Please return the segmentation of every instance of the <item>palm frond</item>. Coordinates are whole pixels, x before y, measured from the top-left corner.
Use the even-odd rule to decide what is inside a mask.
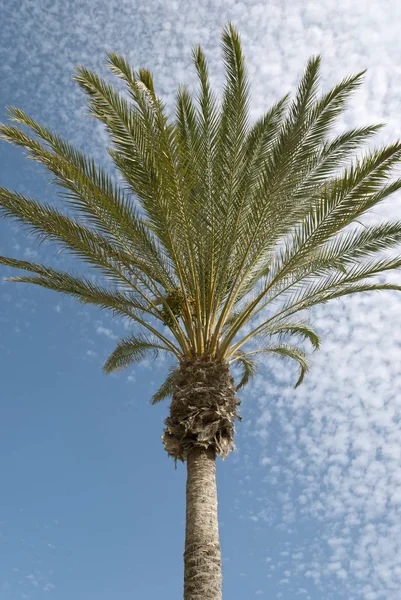
[[[330,301],[347,295],[375,291],[401,291],[401,285],[388,283],[380,284],[382,283],[354,282],[350,281],[334,286],[321,289],[310,295],[303,297],[297,301],[289,302],[273,316],[268,319],[253,329],[237,342],[233,346],[230,352],[234,352],[255,337],[267,327],[273,327],[278,323],[294,314],[307,310],[319,304],[324,304]],[[393,268],[401,268],[401,262],[398,266]]]
[[[143,238],[145,231],[130,200],[112,181],[111,177],[91,159],[84,155],[70,143],[65,141],[46,127],[38,123],[19,109],[11,106],[8,110],[11,120],[30,128],[35,134],[45,142],[45,146],[22,132],[19,128],[5,125],[1,126],[0,131],[1,137],[28,150],[28,157],[41,162],[57,177],[56,183],[73,194],[70,198],[76,202],[72,205],[81,211],[106,233],[125,235],[133,241],[137,240],[141,243],[139,247],[142,252],[148,245]]]
[[[230,363],[238,363],[240,367],[241,371],[241,377],[239,382],[236,386],[236,391],[238,391],[247,385],[252,377],[256,374],[257,370],[257,365],[255,361],[251,359],[249,355],[239,350],[231,357]]]
[[[137,311],[148,313],[157,319],[157,315],[153,312],[150,304],[140,300],[132,293],[126,293],[117,289],[107,288],[96,283],[85,277],[77,277],[70,273],[52,269],[51,267],[7,257],[0,256],[0,264],[11,267],[28,271],[37,274],[35,277],[20,276],[7,278],[8,281],[31,283],[37,285],[75,297],[84,303],[93,304],[105,309],[111,309],[114,313],[133,318],[135,318]]]
[[[239,315],[230,338],[230,342],[238,330],[242,326],[265,306],[264,300],[269,292],[284,282],[287,289],[295,283],[286,284],[288,278],[294,273],[296,282],[306,277],[303,267],[308,263],[307,268],[313,266],[313,258],[317,248],[328,241],[340,231],[352,223],[367,211],[401,188],[401,180],[397,180],[387,185],[382,185],[396,164],[400,163],[401,153],[401,143],[396,143],[386,148],[372,153],[357,165],[350,167],[342,177],[331,182],[318,201],[291,236],[290,241],[285,242],[275,258],[271,262],[271,268],[269,272],[269,280],[257,296]],[[302,274],[299,278],[299,268]],[[282,293],[279,288],[278,294]],[[267,302],[272,300],[268,297]]]
[[[340,168],[344,166],[346,160],[350,155],[352,151],[358,148],[380,130],[381,124],[354,129],[338,136],[329,142],[325,142],[317,152],[316,164],[305,177],[294,196],[292,205],[299,208],[301,198],[311,199],[320,194],[321,189],[327,182],[328,178]],[[272,270],[272,244],[269,236],[265,236],[265,240],[257,254],[249,262],[249,266],[236,291],[236,302],[241,301],[258,283],[265,276]],[[245,206],[241,218],[246,224],[247,216],[247,211]],[[242,251],[242,238],[238,235],[239,255]],[[302,212],[301,217],[296,225],[298,227],[302,218]],[[297,221],[294,215],[293,222]],[[258,172],[260,178],[260,168]]]
[[[31,128],[46,144],[51,151],[34,139],[22,132],[19,128],[0,124],[0,137],[10,142],[28,149],[28,157],[40,162],[56,176],[54,182],[64,190],[63,196],[71,207],[77,210],[100,232],[113,240],[113,243],[127,252],[134,251],[138,261],[147,266],[153,265],[153,278],[156,279],[155,266],[162,274],[161,280],[165,287],[175,285],[171,265],[162,248],[158,247],[151,233],[140,218],[132,202],[112,181],[111,177],[93,161],[47,128],[39,124],[18,108],[9,108],[12,120]]]
[[[175,382],[177,375],[179,371],[178,366],[171,369],[169,374],[155,394],[152,397],[152,402],[151,400],[152,405],[159,403],[167,398],[172,396],[175,390]]]
[[[185,295],[188,291],[197,302],[197,320],[201,322],[198,276],[200,270],[199,253],[197,249],[198,239],[194,232],[189,215],[188,188],[177,159],[176,128],[168,123],[163,104],[155,94],[151,74],[147,71],[141,69],[137,75],[128,67],[123,59],[114,55],[108,55],[114,71],[118,72],[126,82],[136,108],[130,112],[131,124],[126,122],[128,117],[119,110],[119,100],[112,88],[95,74],[81,67],[77,71],[76,80],[91,98],[90,105],[96,117],[103,121],[110,130],[113,140],[113,120],[118,121],[123,129],[127,130],[132,141],[128,147],[128,153],[120,146],[118,134],[114,140],[116,148],[111,151],[112,158],[136,194],[140,197],[147,219],[174,266],[186,305],[185,313],[183,317],[187,334],[202,352],[203,345],[202,331],[199,327],[196,336],[193,328],[191,311]]]
[[[122,370],[135,362],[143,360],[146,356],[150,355],[155,359],[161,351],[168,353],[172,352],[169,348],[160,343],[156,338],[151,338],[143,334],[139,336],[133,336],[121,339],[116,348],[108,358],[102,369],[107,373]]]
[[[148,288],[155,290],[154,283],[157,278],[157,272],[154,268],[154,277],[151,276],[150,266],[145,264],[112,243],[109,238],[86,227],[75,220],[68,217],[44,203],[40,203],[22,195],[0,188],[0,215],[9,217],[19,222],[40,239],[54,241],[94,267],[98,269],[109,278],[133,289],[138,289],[142,283],[148,282]]]
[[[276,335],[280,336],[296,335],[310,342],[315,350],[318,350],[320,346],[320,340],[318,335],[311,328],[308,323],[298,321],[300,322],[284,322],[280,324],[272,325],[261,329],[258,335],[271,337]]]
[[[231,277],[227,267],[226,253],[227,243],[227,238],[235,224],[236,213],[235,207],[240,198],[240,190],[244,175],[243,170],[243,165],[245,157],[246,139],[249,128],[249,83],[246,68],[239,37],[233,26],[229,24],[223,32],[222,41],[223,60],[225,68],[225,84],[223,94],[221,114],[216,139],[216,150],[213,168],[214,189],[213,194],[213,242],[216,252],[214,280],[212,286],[211,294],[218,301],[221,297],[221,292],[225,290]],[[214,306],[214,314],[218,307]]]
[[[236,290],[236,281],[240,278],[244,264],[243,253],[243,237],[241,233],[248,225],[248,220],[252,211],[252,205],[249,200],[259,180],[273,143],[279,132],[283,115],[288,101],[288,95],[286,95],[258,120],[249,132],[245,143],[244,158],[242,168],[241,183],[238,193],[238,200],[231,210],[233,214],[232,225],[227,229],[224,247],[224,255],[223,268],[228,272],[220,287],[225,294],[224,281],[228,289]],[[228,300],[227,307],[231,306]],[[227,285],[228,281],[232,285]]]
[[[201,173],[201,178],[199,184],[203,190],[202,197],[206,200],[207,214],[211,218],[213,188],[214,184],[213,170],[217,147],[220,118],[216,97],[210,86],[208,69],[206,59],[200,47],[196,47],[193,51],[193,59],[199,79],[200,89],[198,96],[198,100],[199,108],[196,115],[196,121],[199,138],[200,151],[199,156],[199,173]]]
[[[280,356],[282,358],[289,358],[294,360],[299,364],[300,372],[295,388],[300,385],[309,369],[305,353],[299,348],[285,344],[280,345],[272,345],[261,348],[257,350],[245,352],[246,351],[237,350],[231,359],[232,363],[238,361],[243,367],[243,376],[240,383],[237,387],[237,390],[244,386],[255,373],[257,369],[257,365],[253,358],[250,358],[266,354],[272,354]]]
[[[177,345],[167,338],[150,323],[148,319],[144,320],[144,314],[160,320],[160,314],[153,310],[153,303],[144,301],[135,297],[132,293],[128,294],[112,288],[106,288],[84,277],[77,277],[70,273],[56,270],[46,266],[16,259],[0,256],[0,264],[28,271],[36,274],[36,276],[19,276],[7,278],[7,281],[31,284],[72,296],[86,304],[94,304],[100,308],[110,310],[116,315],[127,317],[138,325],[151,332],[154,337],[158,339],[174,354],[178,356],[185,351],[186,346],[181,344],[181,338],[176,329],[172,330],[178,344]]]
[[[238,280],[244,277],[244,268],[247,275],[249,258],[254,252],[258,245],[258,239],[265,226],[267,214],[274,215],[278,212],[278,205],[275,209],[275,199],[279,199],[281,206],[283,193],[288,197],[288,188],[289,172],[292,176],[289,184],[294,185],[295,176],[289,162],[304,137],[306,129],[307,116],[316,96],[320,61],[320,57],[316,57],[309,60],[303,77],[300,83],[296,97],[289,107],[288,113],[275,143],[260,175],[260,182],[252,198],[252,207],[241,236],[238,236],[241,249],[241,260],[239,270],[240,276],[237,275],[233,277],[229,274],[227,283],[233,281],[235,285]],[[232,293],[228,295],[226,307],[221,314],[214,338],[215,342],[224,324],[224,320],[231,308],[236,294]],[[226,233],[225,227],[222,234]]]
[[[279,356],[283,358],[289,358],[296,361],[299,364],[300,370],[298,379],[294,387],[297,388],[302,382],[305,376],[309,369],[309,367],[305,353],[299,348],[288,345],[279,345],[275,346],[268,346],[258,351],[247,353],[253,355],[257,353],[260,354],[274,354]]]

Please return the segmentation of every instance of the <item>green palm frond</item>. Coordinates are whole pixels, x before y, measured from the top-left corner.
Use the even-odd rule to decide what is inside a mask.
[[[304,276],[306,277],[307,273],[324,273],[334,269],[339,269],[346,273],[350,265],[357,263],[382,251],[386,251],[398,246],[401,242],[401,222],[386,222],[379,225],[365,226],[337,236],[329,242],[318,248],[314,251],[309,260],[303,261]]]
[[[289,358],[296,361],[299,365],[300,370],[298,379],[294,387],[297,388],[302,382],[305,376],[309,369],[309,367],[305,353],[300,349],[296,347],[288,345],[281,345],[273,346],[268,346],[257,351],[248,353],[252,355],[259,354],[272,354],[277,355],[283,358]]]
[[[241,187],[244,175],[243,165],[245,158],[245,142],[249,129],[249,83],[239,37],[233,26],[229,25],[223,32],[222,39],[223,60],[225,69],[225,83],[223,94],[221,113],[216,138],[216,149],[213,167],[213,209],[212,213],[213,225],[213,246],[215,250],[214,267],[214,280],[211,287],[211,294],[215,303],[219,303],[224,295],[231,279],[231,273],[228,265],[227,242],[235,225],[237,216],[236,207],[241,200]],[[219,306],[215,306],[213,311],[215,316]]]
[[[314,350],[318,350],[320,346],[320,340],[316,332],[312,330],[308,323],[299,321],[297,322],[286,322],[270,326],[267,326],[261,330],[259,335],[272,337],[273,336],[280,336],[296,335],[301,337],[302,339],[307,340],[312,344]]]
[[[318,153],[306,148],[305,142],[309,137],[316,138],[316,132],[312,136],[313,128],[316,124],[321,114],[337,97],[338,89],[319,103],[316,99],[320,59],[316,57],[309,61],[303,78],[300,83],[296,97],[291,104],[276,141],[271,150],[269,157],[260,173],[260,182],[252,198],[247,200],[250,206],[248,218],[243,222],[242,236],[238,236],[241,259],[237,269],[226,304],[219,322],[221,329],[224,319],[232,308],[234,302],[249,277],[253,278],[255,268],[265,257],[267,249],[271,248],[271,240],[287,232],[294,220],[292,207],[297,205],[293,196],[311,169],[309,162],[309,154],[312,154],[312,164],[316,162]],[[354,85],[352,77],[349,82],[345,82],[340,88],[345,89]],[[265,231],[270,229],[270,236],[265,236]],[[291,221],[287,221],[288,215],[292,216]]]
[[[92,114],[104,123],[111,136],[112,143],[111,154],[135,194],[141,198],[155,231],[168,247],[169,241],[165,225],[176,226],[175,220],[178,216],[176,212],[172,211],[166,196],[175,206],[179,198],[173,197],[171,189],[174,179],[171,172],[171,163],[168,154],[172,149],[167,145],[171,140],[162,107],[150,99],[155,95],[140,81],[139,74],[131,73],[129,83],[134,102],[133,106],[127,101],[110,85],[94,73],[83,67],[79,67],[74,78],[90,98],[89,105]],[[123,60],[116,56],[115,60]]]
[[[35,276],[18,276],[7,278],[7,281],[31,284],[72,296],[85,304],[93,304],[102,309],[110,310],[115,315],[126,317],[135,323],[152,333],[154,337],[160,340],[171,352],[177,356],[184,350],[177,335],[178,346],[168,339],[156,328],[149,322],[149,317],[161,320],[160,314],[153,310],[153,303],[147,303],[140,298],[136,298],[132,293],[125,293],[118,289],[106,288],[84,277],[77,277],[70,273],[56,270],[49,267],[25,261],[0,256],[0,264],[11,267],[35,273]]]
[[[77,68],[74,78],[87,97],[89,113],[104,125],[109,136],[108,151],[122,183],[117,184],[113,176],[87,155],[14,106],[7,111],[12,123],[0,124],[0,138],[24,149],[29,157],[47,168],[60,192],[61,209],[0,187],[0,216],[17,221],[40,240],[49,241],[85,263],[96,278],[76,276],[45,266],[0,256],[0,264],[29,272],[12,280],[37,285],[72,296],[129,319],[138,331],[130,338],[122,340],[106,364],[105,370],[119,369],[153,351],[169,351],[180,360],[201,356],[234,362],[241,370],[240,389],[255,372],[258,356],[268,353],[296,359],[301,368],[299,383],[308,369],[303,351],[285,343],[293,335],[319,348],[319,336],[296,314],[343,296],[371,291],[400,290],[401,286],[383,281],[385,274],[400,269],[401,222],[397,221],[363,225],[368,214],[401,189],[401,179],[395,176],[401,161],[401,142],[359,152],[383,125],[370,125],[335,134],[336,121],[363,80],[363,72],[345,78],[322,95],[319,91],[320,56],[310,58],[293,97],[286,95],[252,123],[250,119],[249,81],[239,35],[230,23],[222,32],[222,49],[225,78],[221,98],[211,87],[206,57],[199,46],[193,49],[192,58],[199,84],[194,98],[184,86],[179,87],[172,116],[168,113],[149,71],[130,67],[125,58],[109,52],[107,66],[125,85],[124,93],[84,66]],[[173,391],[173,372],[153,398],[156,403]]]
[[[111,87],[94,74],[82,67],[78,68],[75,79],[91,99],[89,104],[94,115],[105,123],[111,134],[115,147],[111,152],[111,156],[135,194],[139,196],[153,230],[174,265],[185,302],[187,290],[196,299],[198,320],[201,320],[199,280],[200,266],[198,244],[199,237],[195,236],[190,216],[189,191],[177,160],[177,148],[175,140],[175,127],[169,124],[162,103],[155,94],[151,74],[142,69],[137,75],[118,57],[111,55],[109,57],[115,69],[121,68],[122,75],[128,85],[134,106],[129,115],[131,123],[127,121],[127,110],[121,111],[121,99]],[[187,304],[184,317],[186,330],[193,342],[197,333],[197,342],[203,345],[201,329],[195,333],[192,324],[189,304]],[[121,148],[121,131],[115,131],[114,120],[123,124],[125,140]]]
[[[344,296],[357,293],[376,291],[381,291],[385,290],[390,291],[401,291],[401,285],[392,284],[349,283],[332,290],[328,290],[321,295],[306,299],[304,303],[304,307],[302,310],[309,308],[317,304],[322,304],[334,299]],[[400,265],[396,268],[400,268],[401,262]]]
[[[241,377],[239,382],[236,386],[236,391],[238,391],[247,385],[252,377],[256,374],[257,369],[257,365],[255,361],[251,359],[249,355],[239,350],[232,358],[230,362],[233,363],[238,363],[241,370]]]
[[[45,142],[46,146],[24,133],[16,127],[0,124],[0,137],[10,142],[23,147],[28,151],[28,157],[40,162],[56,176],[54,182],[63,189],[63,195],[69,206],[75,209],[103,234],[113,239],[114,244],[131,253],[135,252],[136,260],[146,267],[152,266],[153,280],[157,280],[157,270],[162,274],[159,278],[165,284],[173,285],[174,280],[169,262],[162,248],[158,247],[151,233],[139,217],[131,199],[114,184],[110,176],[90,159],[42,125],[36,122],[20,110],[15,108],[8,109],[12,120],[29,127]]]
[[[84,303],[96,304],[102,308],[109,309],[126,316],[132,317],[136,311],[145,312],[155,317],[150,305],[140,301],[134,294],[125,293],[117,289],[112,289],[103,287],[84,277],[79,278],[69,273],[56,270],[42,265],[0,256],[0,264],[11,267],[28,271],[36,274],[35,278],[23,276],[7,278],[10,281],[27,282],[31,283],[70,295],[74,296]]]
[[[171,349],[167,346],[160,344],[158,340],[154,337],[149,337],[146,335],[142,334],[139,336],[132,336],[128,338],[124,338],[120,340],[116,348],[108,358],[103,368],[106,373],[117,371],[124,369],[133,363],[140,361],[150,355],[153,359],[157,358],[160,351],[167,353],[172,353]]]
[[[264,354],[270,354],[277,355],[283,358],[289,358],[294,360],[299,364],[300,372],[295,388],[300,385],[309,369],[309,367],[305,353],[299,348],[285,344],[280,345],[271,345],[252,351],[244,352],[237,349],[230,362],[239,362],[243,368],[243,375],[239,385],[237,386],[237,390],[244,386],[255,373],[257,369],[257,365],[253,357],[257,357]]]
[[[111,231],[115,234],[125,235],[133,241],[138,240],[138,248],[142,253],[148,246],[146,239],[146,230],[142,227],[132,202],[113,182],[109,174],[95,164],[94,160],[89,158],[76,149],[71,143],[67,142],[44,126],[38,123],[18,108],[10,107],[8,110],[11,120],[29,128],[45,143],[43,144],[24,133],[17,127],[1,125],[0,134],[6,140],[23,147],[28,151],[28,157],[40,162],[56,176],[55,182],[70,193],[69,197],[72,205],[107,233]]]
[[[119,283],[134,289],[147,281],[150,289],[159,289],[153,285],[158,276],[155,268],[154,272],[155,277],[151,278],[146,273],[151,271],[140,261],[136,261],[134,256],[117,247],[105,236],[88,228],[77,221],[66,216],[44,203],[39,203],[22,195],[0,188],[0,215],[9,217],[19,222],[40,239],[45,240],[56,241],[62,247],[67,249],[102,272],[109,278]]]
[[[275,354],[281,357],[285,358],[289,358],[295,360],[299,365],[300,369],[300,373],[297,381],[294,388],[296,388],[301,384],[305,376],[309,369],[305,353],[301,349],[294,347],[286,345],[280,346],[273,346],[262,349],[262,353],[263,352]]]
[[[175,383],[176,377],[179,371],[177,367],[170,369],[170,372],[160,387],[157,391],[152,397],[152,405],[156,404],[172,396],[175,390]]]
[[[319,304],[324,304],[332,300],[348,295],[366,292],[377,291],[401,291],[401,285],[395,284],[365,283],[366,282],[359,283],[350,282],[346,283],[324,288],[313,294],[307,295],[296,302],[288,303],[272,317],[264,321],[253,329],[231,347],[228,353],[230,355],[235,352],[245,344],[261,334],[263,334],[264,328],[274,328],[276,324],[281,322],[282,319],[287,318],[292,315],[311,308]],[[398,266],[393,268],[401,268],[401,261]]]

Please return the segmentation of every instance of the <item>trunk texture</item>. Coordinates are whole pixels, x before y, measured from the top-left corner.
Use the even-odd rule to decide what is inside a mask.
[[[226,362],[204,357],[205,358],[183,359],[175,383],[175,387],[170,408],[170,415],[165,421],[166,426],[163,437],[164,446],[168,454],[176,460],[185,461],[191,450],[198,447],[213,450],[215,456],[220,455],[224,458],[234,448],[235,420],[239,420],[238,407],[240,403],[236,395],[233,378],[230,373],[229,366]]]
[[[187,457],[186,512],[186,533],[184,559],[184,600],[222,600],[222,588],[221,555],[219,539],[217,505],[216,470],[215,454],[213,450],[198,447],[191,450]]]
[[[235,421],[240,419],[238,412],[239,402],[227,362],[208,357],[186,358],[181,359],[179,370],[175,378],[170,413],[166,420],[163,441],[166,451],[173,459],[187,462],[186,508],[186,536],[184,558],[184,600],[222,600],[222,580],[217,508],[216,469],[216,456],[220,455],[224,458],[234,447]]]

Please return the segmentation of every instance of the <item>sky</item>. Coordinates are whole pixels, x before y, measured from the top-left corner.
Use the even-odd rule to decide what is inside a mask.
[[[137,598],[174,600],[182,595],[185,469],[168,459],[160,439],[168,405],[150,406],[149,400],[168,368],[163,362],[146,363],[108,377],[100,369],[120,336],[128,334],[126,324],[56,293],[2,281],[11,272],[3,267],[0,276],[0,600],[125,600]],[[225,599],[335,600],[398,600],[401,596],[401,296],[393,292],[340,299],[313,311],[311,320],[322,339],[322,349],[313,355],[311,369],[304,384],[294,391],[296,368],[273,358],[263,365],[253,383],[241,396],[243,421],[237,428],[237,452],[218,464],[219,511],[223,561]],[[214,86],[221,86],[220,33],[230,19],[241,33],[252,86],[252,116],[256,118],[287,91],[293,91],[309,55],[322,54],[322,90],[349,74],[368,68],[364,83],[338,125],[339,129],[385,121],[377,145],[401,137],[401,44],[399,40],[400,4],[395,0],[347,0],[239,2],[232,0],[166,1],[146,0],[0,0],[0,116],[5,120],[5,106],[16,105],[92,155],[107,168],[106,137],[100,126],[86,116],[85,100],[70,77],[79,63],[104,75],[107,50],[125,55],[133,66],[151,69],[158,90],[170,107],[179,81],[194,87],[195,77],[191,64],[191,47],[200,42],[208,58]],[[44,201],[61,202],[43,169],[24,158],[22,152],[0,141],[0,185]],[[39,245],[12,222],[0,222],[0,254],[69,269],[77,263],[51,245]],[[401,218],[401,195],[396,195],[370,218]],[[386,279],[399,282],[399,273]]]

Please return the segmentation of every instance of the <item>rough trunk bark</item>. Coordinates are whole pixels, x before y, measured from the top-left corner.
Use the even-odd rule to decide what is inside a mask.
[[[186,513],[186,533],[184,559],[184,600],[222,600],[222,591],[221,554],[220,548],[218,524],[216,475],[216,465],[215,454],[213,450],[198,447],[191,450],[187,457]]]
[[[165,421],[163,440],[166,451],[175,461],[179,460],[187,463],[187,479],[186,498],[187,502],[186,523],[186,536],[184,558],[184,600],[222,600],[221,554],[219,540],[217,506],[216,473],[216,456],[220,455],[224,458],[234,447],[235,421],[240,419],[238,412],[239,403],[228,363],[208,356],[202,357],[182,357],[179,369],[175,377],[169,415]]]
[[[180,361],[180,369],[175,378],[173,395],[170,407],[170,415],[165,421],[166,426],[163,437],[164,446],[168,454],[176,460],[185,461],[191,450],[196,447],[213,450],[215,456],[220,454],[224,459],[234,447],[234,424],[236,419],[240,420],[238,413],[239,401],[236,395],[234,381],[230,373],[229,366],[226,361],[219,361],[206,357],[199,358],[185,358]]]

